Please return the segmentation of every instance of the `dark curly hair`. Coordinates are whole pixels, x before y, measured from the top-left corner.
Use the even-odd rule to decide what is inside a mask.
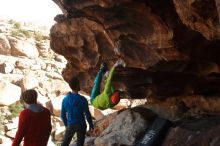
[[[25,91],[21,94],[20,100],[23,101],[28,104],[33,104],[37,103],[37,98],[38,94],[34,89],[30,89]]]
[[[80,85],[79,81],[77,77],[73,77],[69,82],[69,84],[70,88],[74,91],[80,91]]]

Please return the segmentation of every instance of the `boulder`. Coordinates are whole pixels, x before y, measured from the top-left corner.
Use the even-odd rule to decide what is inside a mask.
[[[10,44],[8,40],[5,35],[1,34],[0,35],[0,54],[5,55],[11,55],[11,49]]]
[[[84,145],[87,146],[95,146],[94,143],[95,137],[86,137]]]
[[[105,118],[103,118],[94,122],[94,130],[89,132],[88,134],[93,137],[97,137],[100,136],[103,131],[111,124],[118,114],[118,112],[115,112],[111,114],[105,116]]]
[[[54,57],[55,61],[57,61],[62,63],[66,63],[68,61],[61,55],[55,54],[55,59]]]
[[[137,107],[135,106],[145,105],[147,103],[147,99],[134,99],[136,100],[131,100],[131,107]]]
[[[58,96],[66,94],[70,91],[71,91],[69,86],[65,81],[57,79],[49,79],[50,92],[48,93],[55,95],[53,96]]]
[[[188,146],[192,145],[197,146],[219,146],[220,142],[219,134],[220,130],[220,117],[218,116],[202,116],[204,117],[199,117],[191,119],[186,120],[182,120],[172,126],[169,130],[162,145],[163,146],[169,146],[173,145],[184,146]]]
[[[94,106],[89,106],[89,109],[92,116],[93,117],[97,120],[99,120],[103,118],[104,116],[105,115],[101,112],[103,111],[100,111],[100,110],[93,107]]]
[[[20,99],[21,89],[21,88],[4,80],[0,80],[0,105],[9,105],[19,100]]]
[[[43,94],[42,96],[37,90],[38,94],[38,98],[37,99],[38,103],[42,105],[47,108],[52,112],[52,105],[51,101],[47,96],[46,98]]]
[[[118,111],[118,109],[114,109],[116,108],[112,109],[108,108],[110,109],[101,110],[102,114],[105,116],[109,115],[110,114],[114,113]]]
[[[50,135],[47,145],[50,146],[56,146],[52,140],[52,137]]]
[[[46,42],[48,43],[44,43],[40,42],[41,43],[37,43],[36,46],[39,52],[39,55],[46,58],[48,57],[49,45],[48,44],[50,43]]]
[[[8,131],[13,130],[11,129],[15,129],[19,126],[18,125],[19,118],[17,117],[18,118],[14,118],[11,123],[9,123],[5,124],[5,130]]]
[[[6,134],[7,137],[14,138],[16,134],[17,130],[18,129],[14,129],[7,131]]]
[[[61,126],[63,127],[56,127],[55,136],[54,134],[54,139],[57,141],[62,141],[64,137],[65,131],[66,130],[65,126]]]
[[[37,62],[34,63],[36,64],[32,64],[31,69],[31,70],[36,71],[37,70],[41,70],[41,64]]]
[[[15,65],[14,64],[9,62],[4,62],[6,63],[0,64],[0,72],[6,74],[13,72],[12,71],[15,67]]]
[[[46,72],[46,74],[45,74],[48,78],[55,79],[63,80],[63,78],[59,73],[53,72]]]
[[[117,115],[110,125],[102,132],[100,136],[95,139],[95,145],[97,146],[101,146],[105,145],[109,146],[120,145],[126,145],[131,146],[133,145],[135,141],[137,136],[149,127],[154,117],[151,111],[146,110],[142,109],[141,110],[137,108],[138,109],[130,109],[122,111],[121,113]],[[145,112],[146,115],[144,116],[140,113],[139,114],[140,111]],[[148,117],[145,117],[147,114],[148,112]]]
[[[20,59],[15,62],[16,68],[23,69],[30,69],[31,66],[33,62],[31,60],[27,59]]]
[[[12,71],[12,74],[15,74],[24,75],[24,70],[23,70],[16,68]]]
[[[85,139],[84,146],[95,146],[94,143],[95,137],[86,137]],[[69,146],[78,146],[76,145],[78,144],[74,143]]]
[[[22,80],[20,82],[20,86],[22,90],[23,91],[27,89],[32,89],[38,87],[39,84],[37,79],[35,75],[33,73],[30,73],[26,74]]]
[[[53,113],[54,115],[59,117],[61,112],[61,109],[62,101],[65,96],[58,96],[60,97],[55,97],[51,98]]]
[[[0,142],[1,140],[0,146],[8,146],[12,145],[12,140],[10,138],[6,137],[0,135],[0,140],[1,138]]]
[[[30,58],[36,58],[40,55],[39,54],[38,50],[35,45],[30,42],[29,42],[26,40],[19,40],[15,38],[11,37],[8,37],[11,47],[11,55],[16,56],[22,56]]]
[[[6,80],[7,81],[13,84],[16,84],[17,86],[17,84],[24,76],[25,75],[15,74],[1,74],[0,72],[0,79]]]
[[[113,108],[116,109],[121,109],[131,106],[132,102],[132,100],[126,99],[121,99],[119,103]]]

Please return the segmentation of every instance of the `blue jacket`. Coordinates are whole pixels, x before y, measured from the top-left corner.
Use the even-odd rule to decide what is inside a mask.
[[[93,124],[91,115],[88,107],[88,103],[85,97],[82,96],[78,94],[70,93],[63,99],[62,104],[61,113],[61,117],[63,121],[65,126],[67,126],[77,124],[86,124],[85,117],[86,114],[86,118],[89,124],[90,128],[93,128]]]

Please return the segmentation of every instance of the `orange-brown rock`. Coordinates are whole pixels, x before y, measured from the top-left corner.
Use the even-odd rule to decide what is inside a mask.
[[[173,0],[173,1],[175,5],[176,11],[178,14],[183,23],[192,29],[199,32],[205,37],[208,39],[219,39],[220,37],[220,29],[219,25],[220,25],[219,19],[218,8],[215,7],[219,5],[218,0],[197,0],[193,1],[189,0]]]
[[[90,94],[95,76],[98,71],[101,62],[105,61],[110,68],[119,58],[126,62],[126,68],[117,68],[113,80],[115,87],[124,91],[125,98],[156,98],[162,101],[167,98],[175,96],[186,97],[186,99],[180,101],[189,101],[193,97],[201,96],[207,99],[214,96],[217,97],[220,95],[220,71],[219,67],[220,63],[219,16],[219,2],[216,0],[204,1],[200,0],[192,1],[188,0],[184,1],[178,0],[159,1],[147,0],[126,0],[118,1],[114,0],[110,1],[104,0],[83,0],[79,1],[69,0],[54,0],[57,5],[63,10],[64,15],[59,15],[54,19],[58,22],[51,28],[51,46],[54,51],[64,56],[68,62],[66,67],[63,71],[63,77],[67,81],[73,76],[77,76],[81,81],[82,90]],[[217,108],[212,109],[214,110],[209,109],[210,112],[218,112]],[[190,102],[187,102],[188,107],[192,108]]]
[[[180,120],[176,125],[171,128],[164,142],[164,146],[169,145],[219,145],[219,140],[218,136],[219,130],[219,117],[206,117],[203,115],[208,115],[219,114],[220,78],[220,5],[219,0],[168,0],[164,1],[144,0],[72,0],[53,0],[63,11],[64,15],[59,15],[54,19],[58,22],[51,29],[51,46],[54,51],[64,56],[68,62],[66,67],[63,71],[63,77],[67,82],[72,76],[76,76],[80,79],[82,90],[90,95],[94,79],[101,63],[105,61],[110,68],[119,59],[123,59],[126,64],[126,68],[117,67],[113,80],[115,87],[122,90],[126,98],[138,99],[147,98],[147,103],[146,107],[151,109],[156,113],[173,121]],[[203,116],[197,121],[183,121],[185,117],[193,116],[197,117],[198,115]],[[96,136],[100,134],[109,124],[108,119],[107,122],[103,122],[104,128],[96,129]]]
[[[89,94],[92,87],[94,78],[98,70],[100,63],[105,60],[110,68],[119,57],[127,63],[127,68],[116,73],[115,81],[119,88],[127,91],[134,98],[142,98],[148,96],[148,89],[142,86],[149,83],[147,73],[136,73],[151,69],[155,72],[163,70],[176,74],[175,72],[185,73],[189,73],[189,77],[193,80],[198,80],[197,76],[206,75],[212,72],[219,72],[219,66],[220,60],[218,56],[220,44],[218,40],[219,36],[218,26],[219,22],[216,18],[218,17],[217,9],[218,4],[213,0],[209,3],[198,1],[193,2],[187,1],[181,1],[177,0],[165,2],[157,2],[141,0],[139,1],[126,0],[120,1],[106,1],[102,0],[98,1],[90,1],[86,0],[80,1],[62,1],[55,1],[65,10],[65,15],[57,17],[57,22],[51,29],[51,46],[53,50],[62,55],[69,61],[63,73],[64,78],[68,81],[73,76],[78,76],[82,82],[82,89]],[[187,84],[191,84],[189,79],[182,78],[182,81],[175,82],[172,86],[185,86],[184,80],[189,80]],[[191,15],[198,19],[196,25],[190,21]],[[210,12],[202,11],[205,4],[211,9]],[[129,77],[123,79],[125,83],[118,82],[120,79],[120,75]],[[135,74],[131,73],[134,68],[139,69]],[[161,73],[157,78],[165,78]],[[169,82],[170,75],[165,81]],[[126,82],[128,79],[133,85]],[[185,93],[185,87],[183,92],[178,94]],[[159,85],[158,89],[163,87]],[[158,92],[165,92],[163,90]],[[140,92],[138,95],[136,92]]]
[[[173,145],[180,146],[206,146],[210,145],[214,146],[218,146],[220,143],[219,135],[220,127],[220,118],[218,117],[202,117],[204,118],[199,118],[191,120],[182,121],[175,126],[171,127],[166,137],[161,146],[175,146]]]

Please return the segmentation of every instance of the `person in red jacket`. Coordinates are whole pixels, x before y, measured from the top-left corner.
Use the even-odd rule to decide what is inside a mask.
[[[51,131],[51,114],[49,110],[38,104],[37,103],[37,93],[35,90],[31,89],[23,92],[21,96],[21,101],[23,101],[25,109],[20,113],[19,118],[18,129],[16,133],[15,139],[13,141],[12,146],[19,146],[23,138],[24,138],[24,142],[23,146],[47,146],[47,144]]]

